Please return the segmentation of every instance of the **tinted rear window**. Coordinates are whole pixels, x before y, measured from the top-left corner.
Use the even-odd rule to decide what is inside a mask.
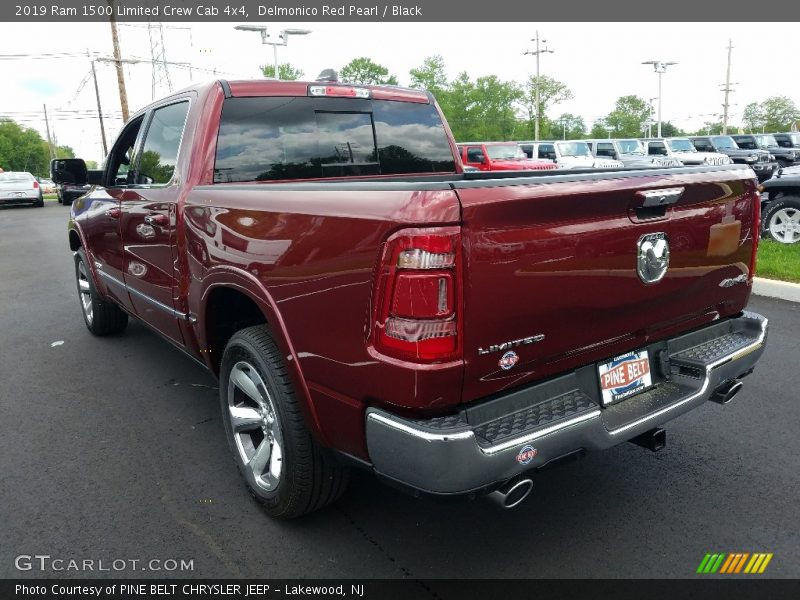
[[[376,101],[346,98],[277,97],[229,98],[224,102],[218,138],[214,182],[233,182],[422,173],[455,171],[454,159],[440,117],[432,105],[387,101]]]

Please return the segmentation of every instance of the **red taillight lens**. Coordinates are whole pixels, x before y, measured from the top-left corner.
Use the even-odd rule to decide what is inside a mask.
[[[756,271],[757,253],[760,238],[761,224],[761,203],[760,194],[754,190],[751,194],[753,205],[753,225],[752,229],[753,233],[753,246],[749,269],[749,274],[748,276],[751,281],[754,276]]]
[[[460,251],[460,229],[455,227],[402,230],[388,239],[384,249],[379,275],[373,326],[373,340],[376,348],[383,353],[398,358],[423,362],[452,360],[460,356]]]
[[[34,180],[33,183],[33,189],[37,189],[39,188],[39,184],[38,181]]]

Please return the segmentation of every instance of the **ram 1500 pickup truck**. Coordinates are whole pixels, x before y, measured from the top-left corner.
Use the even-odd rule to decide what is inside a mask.
[[[135,113],[124,126],[101,171],[86,172],[82,159],[53,161],[53,176],[82,171],[94,187],[72,204],[68,232],[83,319],[91,334],[120,334],[132,315],[217,375],[224,432],[247,487],[273,517],[292,518],[329,504],[343,492],[351,466],[360,466],[410,493],[446,496],[489,494],[505,507],[515,506],[529,493],[536,471],[629,440],[654,450],[664,446],[663,424],[711,399],[725,404],[737,393],[764,350],[768,320],[746,310],[754,272],[760,213],[754,173],[738,165],[645,169],[464,173],[449,129],[433,97],[423,91],[322,82],[218,81],[178,92]]]

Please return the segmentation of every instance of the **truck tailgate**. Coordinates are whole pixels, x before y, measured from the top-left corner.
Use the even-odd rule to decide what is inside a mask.
[[[467,402],[639,348],[645,344],[743,310],[751,290],[751,259],[756,229],[754,221],[755,178],[751,170],[732,167],[713,167],[566,175],[499,180],[465,181],[454,185],[462,206],[464,258],[464,348],[465,370],[463,401]],[[656,245],[662,237],[669,248],[669,266],[662,279],[649,284],[642,280],[657,276],[657,264],[640,276],[639,245]],[[510,350],[517,354],[501,360]],[[661,255],[663,242],[654,252]]]

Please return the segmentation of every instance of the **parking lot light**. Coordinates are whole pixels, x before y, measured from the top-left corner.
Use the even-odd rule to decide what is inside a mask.
[[[659,139],[662,135],[662,75],[665,73],[668,66],[679,64],[676,62],[666,62],[658,60],[643,61],[642,64],[649,64],[653,65],[655,71],[658,75],[658,104],[657,127],[657,136]]]

